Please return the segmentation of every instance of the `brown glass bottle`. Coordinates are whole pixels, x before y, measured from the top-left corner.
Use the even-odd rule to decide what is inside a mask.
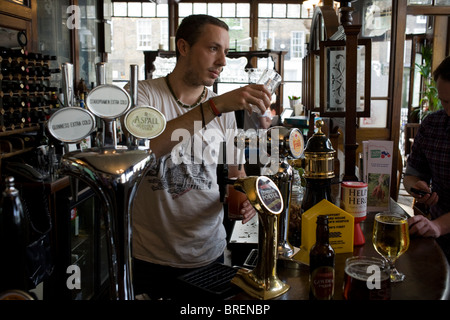
[[[312,247],[310,251],[310,298],[317,300],[329,300],[333,299],[335,278],[335,253],[329,242],[329,235],[328,216],[324,215],[320,215],[317,217],[316,242]]]

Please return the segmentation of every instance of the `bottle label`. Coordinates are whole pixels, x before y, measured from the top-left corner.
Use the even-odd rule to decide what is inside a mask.
[[[312,273],[310,283],[312,292],[315,298],[319,300],[330,300],[334,294],[335,271],[333,267],[327,266],[322,266],[316,268]]]

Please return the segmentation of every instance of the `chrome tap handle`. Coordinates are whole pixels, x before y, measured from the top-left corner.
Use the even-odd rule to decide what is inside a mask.
[[[131,104],[131,108],[137,107],[138,103],[138,78],[139,66],[135,64],[131,64],[133,65],[130,65],[130,90]],[[138,146],[138,139],[127,131],[126,132],[126,143],[128,148],[133,148]]]
[[[62,71],[62,82],[64,97],[64,106],[67,107],[73,107],[74,105],[74,73],[73,64],[69,63],[63,63],[61,67]]]

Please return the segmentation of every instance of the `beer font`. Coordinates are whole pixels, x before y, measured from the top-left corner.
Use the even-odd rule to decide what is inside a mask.
[[[149,148],[131,145],[127,147],[116,144],[116,119],[128,113],[131,105],[131,98],[125,90],[116,86],[105,84],[99,76],[98,82],[102,83],[92,90],[86,98],[86,105],[88,109],[65,107],[60,110],[51,117],[48,122],[50,132],[58,139],[65,142],[77,142],[94,132],[96,128],[104,131],[97,133],[97,146],[83,151],[79,150],[65,153],[61,160],[61,172],[69,176],[83,181],[92,188],[99,197],[101,201],[107,237],[110,281],[110,297],[114,300],[134,300],[134,294],[132,282],[131,253],[132,228],[130,213],[132,209],[134,195],[142,178],[155,161],[155,157]],[[160,134],[165,128],[165,117],[155,108],[147,107],[146,112],[148,117],[157,117],[160,130],[148,131],[146,135],[141,130],[139,138],[151,139]],[[132,85],[137,84],[137,68],[131,68]],[[97,74],[101,76],[104,65],[100,63]],[[103,120],[103,125],[96,127],[95,119]],[[135,128],[131,125],[126,129],[132,134]]]

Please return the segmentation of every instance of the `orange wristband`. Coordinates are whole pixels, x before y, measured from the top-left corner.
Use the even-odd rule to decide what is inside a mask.
[[[208,100],[209,102],[210,107],[211,109],[215,115],[215,116],[220,117],[222,114],[218,111],[212,98]]]

